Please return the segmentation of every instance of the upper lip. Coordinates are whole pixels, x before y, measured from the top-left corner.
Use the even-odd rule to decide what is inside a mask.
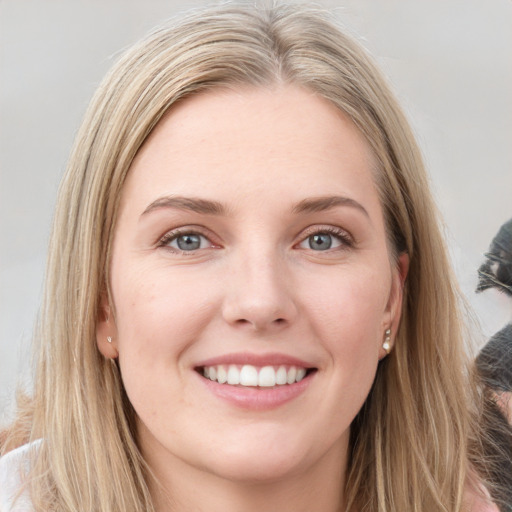
[[[249,353],[230,353],[207,359],[195,365],[195,367],[205,367],[221,365],[227,365],[231,364],[238,365],[250,365],[259,367],[270,366],[293,366],[307,368],[314,368],[315,366],[306,361],[300,359],[286,354],[278,353],[255,354]]]

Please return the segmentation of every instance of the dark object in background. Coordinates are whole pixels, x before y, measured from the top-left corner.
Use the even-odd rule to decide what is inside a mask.
[[[509,323],[492,337],[480,352],[476,360],[476,366],[486,388],[485,394],[486,398],[487,418],[494,417],[494,421],[489,421],[488,429],[491,434],[492,442],[483,447],[488,459],[494,461],[488,476],[489,480],[498,484],[498,491],[492,497],[501,512],[512,512],[512,426],[507,421],[507,413],[499,407],[496,398],[500,396],[508,397],[512,401],[512,323]],[[512,298],[512,218],[501,227],[491,243],[485,262],[479,267],[479,281],[476,291],[481,292],[492,287]]]
[[[505,391],[512,392],[512,324],[510,323],[493,336],[480,352],[476,361],[479,372],[487,386],[496,391]]]
[[[478,271],[479,275],[479,282],[476,291],[480,292],[490,288],[496,288],[507,295],[512,296],[512,218],[504,224],[503,224],[491,243],[489,250],[485,255],[487,259],[481,266]]]
[[[478,270],[479,276],[479,281],[476,291],[480,292],[493,287],[512,298],[512,218],[501,227],[491,243],[489,250],[485,255],[487,259]],[[496,391],[512,391],[512,323],[510,323],[493,336],[481,351],[477,358],[477,367],[487,386]]]

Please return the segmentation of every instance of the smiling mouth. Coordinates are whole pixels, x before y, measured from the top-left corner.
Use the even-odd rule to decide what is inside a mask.
[[[199,367],[195,370],[205,378],[218,383],[232,386],[236,386],[258,388],[273,388],[279,386],[288,386],[297,383],[301,381],[316,370],[316,368],[307,368],[290,365],[268,366],[255,366],[247,364],[243,365],[229,364],[231,365],[216,365]]]

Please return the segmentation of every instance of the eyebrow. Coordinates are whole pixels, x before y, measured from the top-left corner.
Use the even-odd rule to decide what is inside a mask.
[[[155,210],[167,208],[190,211],[201,214],[223,216],[228,215],[228,209],[221,203],[216,201],[198,198],[179,196],[165,196],[153,201],[144,211],[141,216],[143,216]],[[323,196],[319,197],[305,199],[296,204],[292,209],[292,213],[311,213],[325,211],[340,206],[346,206],[356,208],[369,218],[368,212],[360,203],[353,199],[342,196]]]
[[[197,213],[211,215],[218,215],[222,216],[227,214],[227,210],[225,206],[219,202],[205,199],[187,197],[177,196],[165,196],[154,201],[146,208],[142,214],[142,216],[147,214],[157,209],[168,208],[191,211]]]
[[[323,197],[310,198],[300,201],[293,209],[293,213],[313,213],[328,210],[340,206],[346,206],[355,208],[362,212],[366,217],[370,217],[367,210],[357,200],[342,196],[321,196]]]

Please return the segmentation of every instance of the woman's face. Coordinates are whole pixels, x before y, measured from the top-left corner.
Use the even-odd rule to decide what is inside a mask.
[[[185,100],[160,122],[135,159],[123,189],[111,263],[111,285],[115,316],[98,324],[98,346],[106,357],[118,357],[124,385],[137,416],[139,442],[146,458],[154,468],[193,469],[233,480],[270,480],[309,471],[331,472],[346,460],[350,424],[365,400],[373,382],[387,327],[395,331],[400,313],[402,272],[390,260],[382,210],[372,176],[372,158],[365,142],[355,126],[330,103],[305,90],[285,85],[272,90],[254,89],[209,92]]]

